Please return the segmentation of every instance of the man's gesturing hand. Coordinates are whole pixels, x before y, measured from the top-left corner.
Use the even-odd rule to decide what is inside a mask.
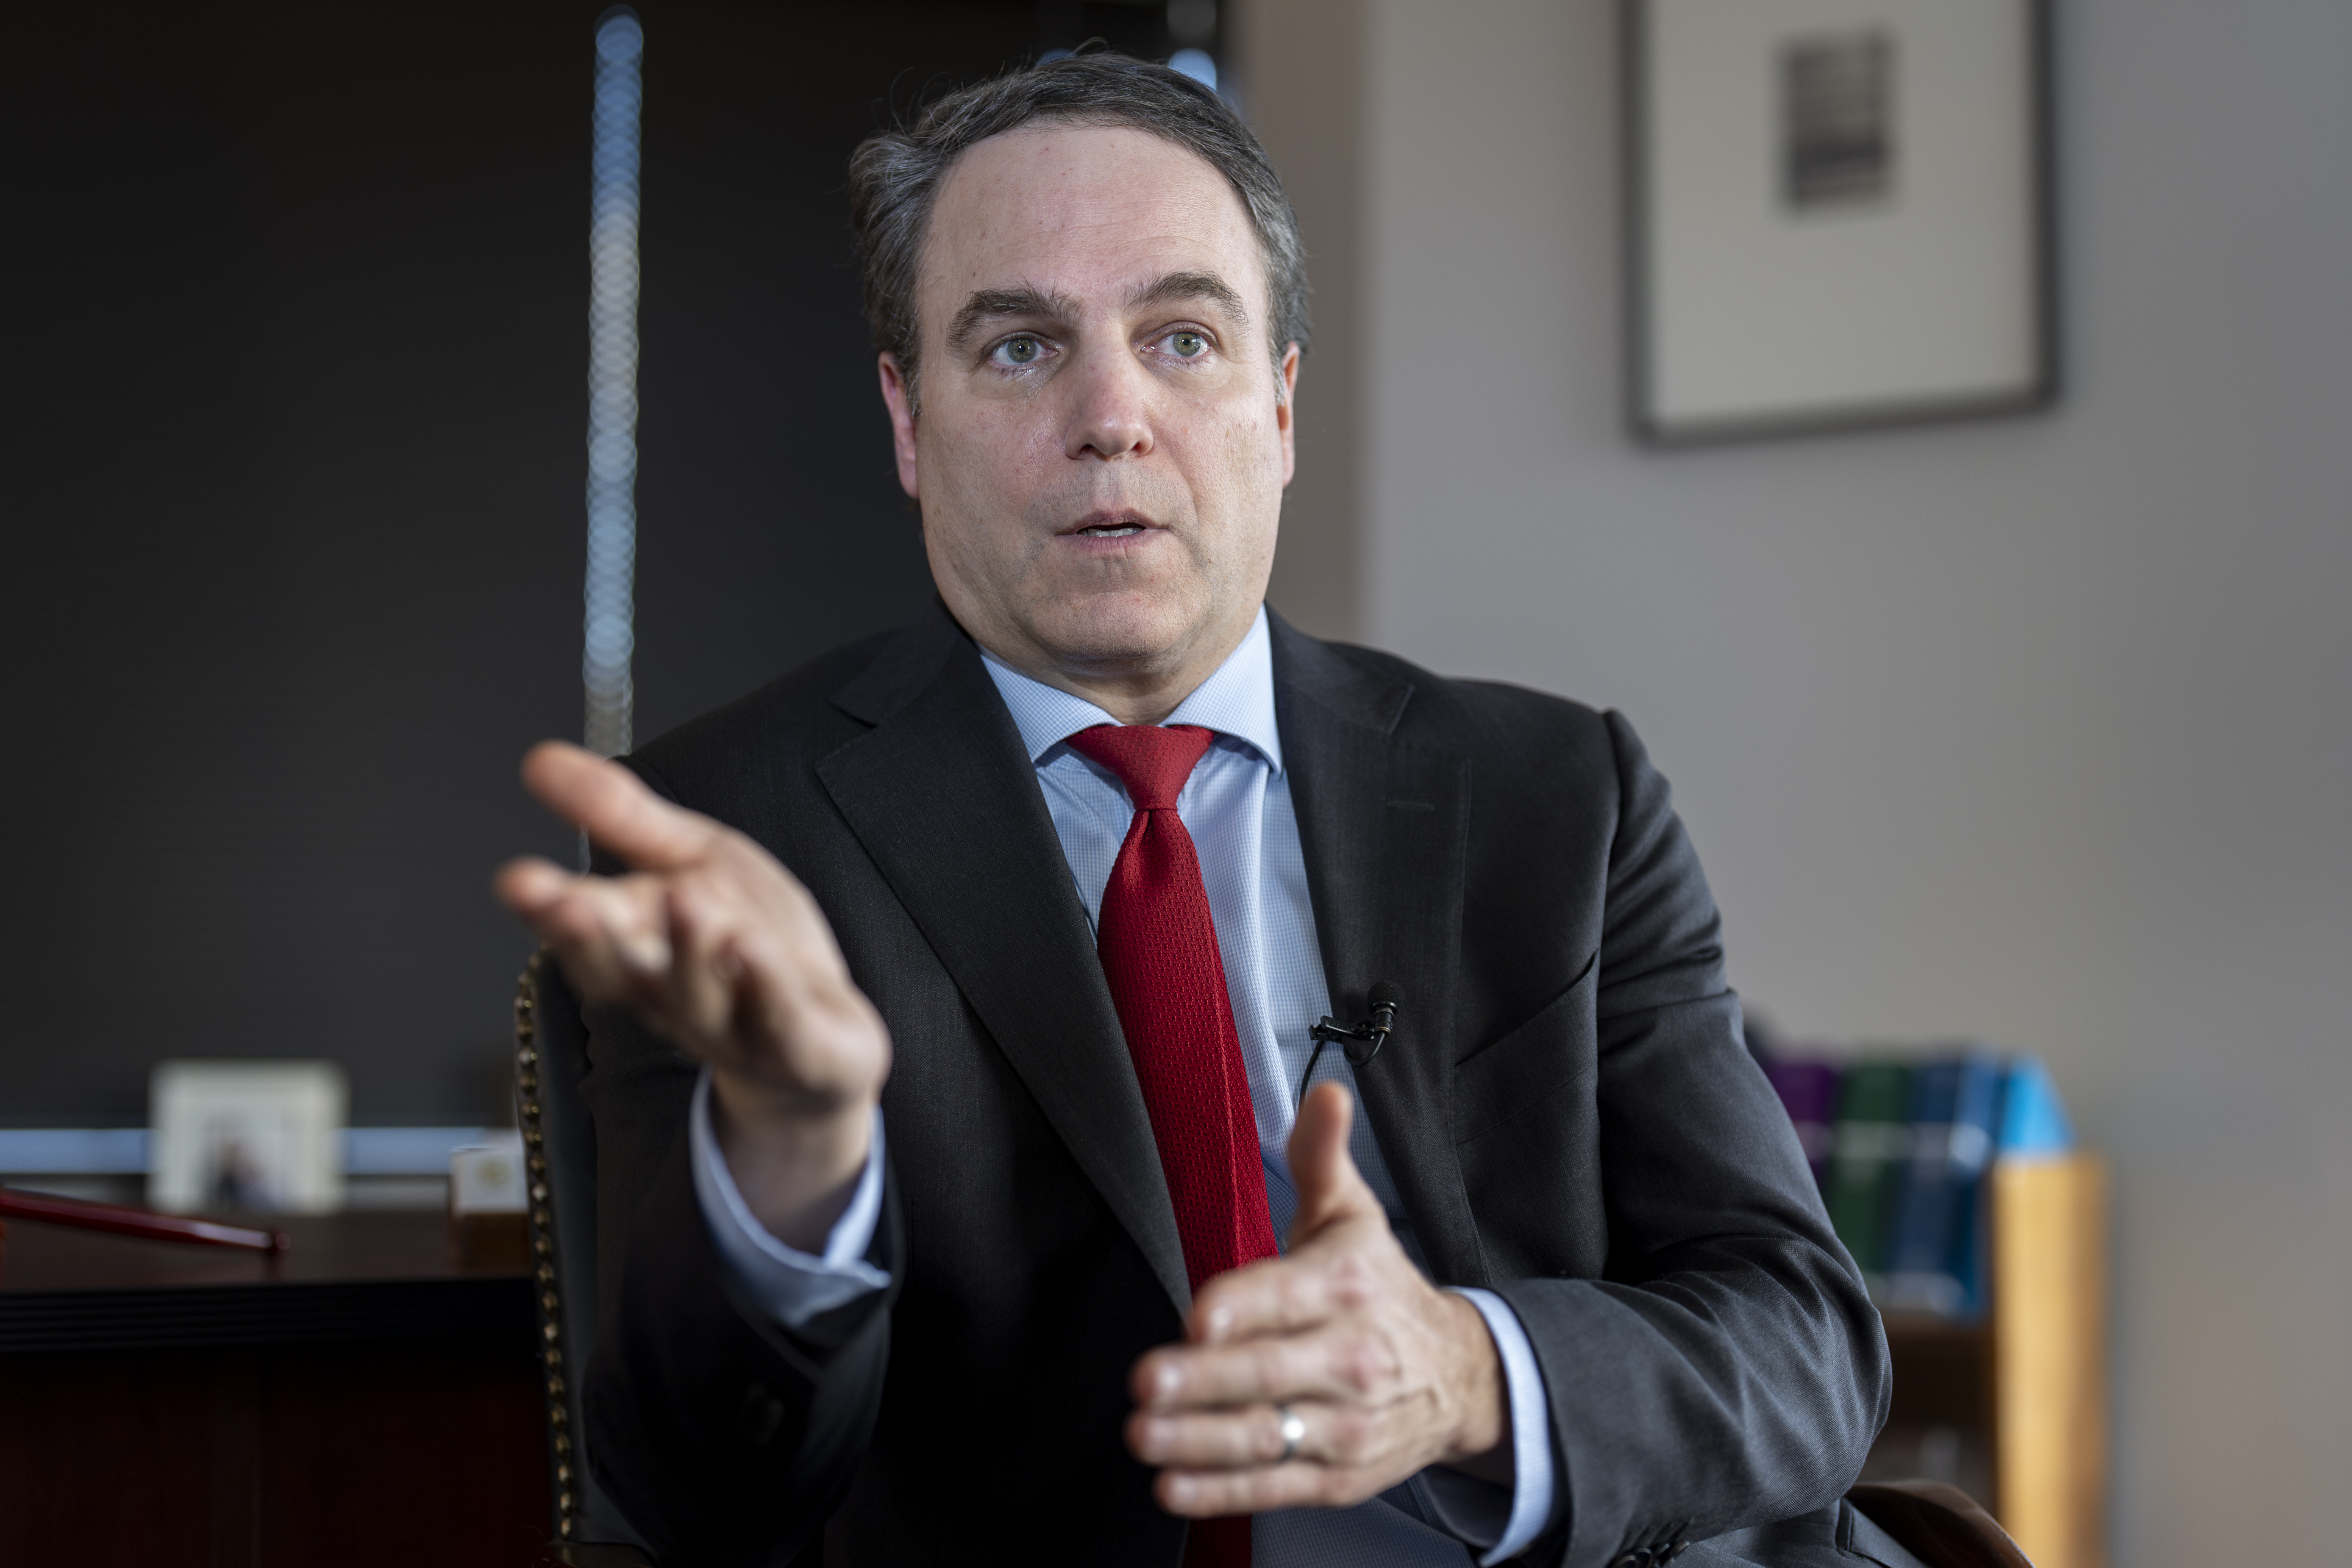
[[[1286,1254],[1216,1278],[1197,1293],[1184,1343],[1154,1351],[1137,1363],[1132,1385],[1139,1407],[1129,1420],[1129,1446],[1146,1463],[1162,1468],[1155,1489],[1161,1505],[1180,1516],[1209,1517],[1305,1506],[1349,1507],[1378,1494],[1431,1464],[1448,1464],[1497,1482],[1511,1479],[1507,1403],[1498,1353],[1478,1310],[1466,1300],[1432,1287],[1407,1258],[1346,1150],[1353,1102],[1339,1086],[1322,1084],[1302,1104],[1288,1153],[1300,1200]],[[1305,1426],[1295,1459],[1286,1464],[1279,1405],[1287,1405]]]
[[[524,783],[541,802],[633,868],[623,878],[575,876],[541,858],[516,859],[498,872],[496,891],[552,948],[584,1000],[625,1003],[678,1046],[713,1064],[713,1121],[731,1173],[760,1222],[786,1244],[815,1251],[847,1201],[870,1149],[872,1111],[890,1064],[889,1042],[879,1015],[854,984],[832,931],[809,892],[756,842],[714,821],[665,802],[626,769],[570,744],[550,742],[533,748],[523,762]]]

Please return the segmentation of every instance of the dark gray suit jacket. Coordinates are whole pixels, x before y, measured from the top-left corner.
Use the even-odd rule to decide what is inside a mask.
[[[1156,1508],[1120,1435],[1132,1361],[1179,1334],[1186,1272],[1150,1127],[1085,917],[1020,737],[970,640],[938,609],[916,626],[840,650],[642,749],[631,764],[664,795],[749,833],[808,884],[890,1030],[888,1216],[873,1252],[895,1287],[794,1335],[732,1301],[690,1185],[684,1131],[694,1064],[614,1009],[589,1011],[604,1321],[586,1397],[596,1469],[667,1563],[1177,1563],[1185,1527]],[[1565,1519],[1531,1552],[1536,1561],[1599,1568],[1628,1552],[1819,1510],[1848,1486],[1885,1413],[1890,1374],[1879,1321],[1825,1217],[1789,1121],[1743,1047],[1710,896],[1662,780],[1621,718],[1509,686],[1442,679],[1383,654],[1311,639],[1273,621],[1277,710],[1330,995],[1348,1017],[1383,978],[1408,998],[1391,1043],[1357,1074],[1363,1106],[1438,1281],[1496,1289],[1523,1321],[1546,1379]]]

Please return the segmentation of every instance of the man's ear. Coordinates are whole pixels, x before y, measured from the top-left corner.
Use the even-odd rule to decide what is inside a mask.
[[[1302,355],[1298,343],[1295,341],[1286,344],[1278,369],[1281,384],[1276,416],[1282,448],[1283,483],[1286,488],[1295,475],[1295,401],[1297,384]]]
[[[892,425],[898,475],[905,494],[919,502],[916,437],[916,416],[912,403],[912,388],[894,354],[886,352],[878,356],[878,369],[881,389]]]

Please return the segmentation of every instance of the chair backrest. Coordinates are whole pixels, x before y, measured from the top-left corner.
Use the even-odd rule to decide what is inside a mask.
[[[1993,1517],[1962,1491],[1948,1484],[1922,1479],[1856,1484],[1845,1495],[1853,1507],[1931,1568],[2032,1568],[2031,1562]]]
[[[579,1002],[551,954],[543,949],[532,956],[522,974],[516,1001],[516,1083],[530,1179],[530,1223],[549,1439],[555,1537],[562,1543],[643,1546],[642,1539],[598,1484],[588,1466],[581,1389],[596,1338],[597,1292],[596,1144],[593,1122],[580,1088],[589,1066]]]

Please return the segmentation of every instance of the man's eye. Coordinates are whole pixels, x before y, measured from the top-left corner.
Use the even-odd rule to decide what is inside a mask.
[[[1015,337],[1000,345],[997,355],[1010,364],[1024,366],[1034,363],[1042,354],[1042,346],[1035,339],[1027,337]]]
[[[1179,331],[1171,334],[1167,341],[1172,352],[1179,357],[1193,358],[1206,353],[1209,346],[1203,333],[1192,331]]]

